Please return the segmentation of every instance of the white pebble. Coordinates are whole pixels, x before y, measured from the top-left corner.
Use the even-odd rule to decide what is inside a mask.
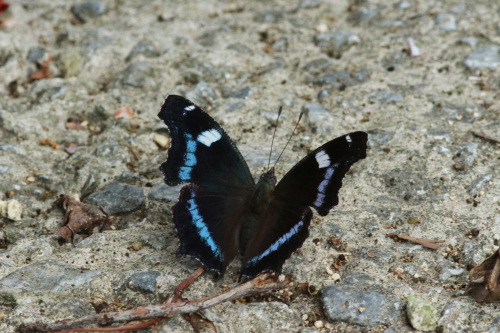
[[[21,220],[22,210],[22,206],[20,202],[16,200],[11,200],[7,201],[0,201],[0,215],[1,215],[11,220]]]

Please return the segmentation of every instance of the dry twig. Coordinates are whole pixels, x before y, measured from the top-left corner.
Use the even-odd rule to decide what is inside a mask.
[[[500,140],[498,140],[489,136],[488,136],[483,133],[478,132],[474,131],[471,131],[471,135],[472,134],[477,137],[494,144],[500,144]]]
[[[113,217],[111,217],[100,207],[83,203],[69,196],[65,195],[56,200],[55,204],[66,211],[64,219],[63,226],[55,233],[63,240],[67,240],[77,234],[84,232],[91,234],[94,228],[98,227],[102,230],[109,230],[113,221]]]
[[[215,305],[256,294],[263,294],[275,290],[287,288],[289,281],[279,282],[276,278],[267,273],[259,276],[250,281],[239,285],[220,294],[211,297],[187,301],[188,300],[180,300],[175,303],[170,303],[140,307],[120,312],[115,312],[96,314],[78,318],[59,321],[44,324],[40,323],[28,324],[23,324],[16,330],[20,333],[47,332],[61,331],[70,332],[74,332],[74,328],[97,324],[107,326],[115,323],[164,317],[174,314],[187,313],[191,313],[214,306]]]
[[[418,244],[419,244],[427,248],[429,248],[435,250],[441,247],[444,242],[444,240],[432,240],[428,239],[416,238],[404,235],[398,234],[388,234],[387,233],[386,238],[408,241]]]

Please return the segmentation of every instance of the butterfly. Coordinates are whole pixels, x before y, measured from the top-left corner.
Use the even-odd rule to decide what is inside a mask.
[[[264,272],[280,273],[282,266],[295,250],[302,246],[309,233],[308,228],[313,215],[311,206],[322,216],[327,215],[331,208],[338,204],[338,192],[342,185],[342,179],[353,164],[366,157],[368,134],[360,131],[347,134],[330,141],[311,152],[299,162],[277,183],[273,168],[262,174],[256,184],[244,159],[238,149],[218,123],[198,106],[181,96],[168,95],[158,116],[165,122],[170,132],[171,142],[166,161],[160,167],[167,185],[172,186],[188,182],[181,190],[178,202],[172,208],[173,219],[180,242],[178,256],[188,255],[197,259],[207,269],[221,276],[238,253],[242,253],[243,265],[240,277],[252,278]]]

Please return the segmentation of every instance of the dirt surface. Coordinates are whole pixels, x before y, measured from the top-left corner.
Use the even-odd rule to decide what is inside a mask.
[[[363,292],[375,291],[387,300],[380,309],[396,304],[393,318],[359,320],[364,310],[377,311],[361,301],[356,314],[337,313],[323,292],[283,302],[271,295],[256,302],[229,303],[203,311],[221,332],[293,331],[410,332],[418,328],[404,308],[410,295],[427,301],[439,317],[431,329],[447,332],[499,332],[500,326],[498,303],[482,305],[463,295],[470,268],[488,258],[500,244],[500,144],[471,134],[475,132],[500,140],[500,7],[496,1],[477,1],[465,4],[455,1],[306,1],[150,1],[104,1],[79,6],[66,1],[16,1],[0,18],[0,200],[21,202],[22,216],[12,212],[11,219],[0,217],[0,332],[13,332],[19,324],[37,321],[47,322],[96,312],[92,304],[107,304],[109,310],[162,302],[175,286],[199,266],[194,259],[175,257],[178,244],[170,211],[180,188],[165,188],[159,167],[168,155],[160,140],[169,133],[156,115],[168,94],[188,96],[213,116],[236,143],[256,177],[266,169],[275,116],[280,105],[284,108],[275,143],[275,157],[284,145],[301,111],[307,113],[277,169],[278,179],[303,156],[326,141],[357,129],[370,133],[368,157],[355,165],[344,179],[339,205],[324,218],[315,214],[307,241],[284,265],[283,274],[318,288],[346,284]],[[113,230],[98,232],[78,242],[61,244],[52,236],[63,224],[64,212],[52,204],[62,194],[110,208],[119,218]],[[240,267],[237,259],[220,281],[205,275],[185,293],[188,298],[212,295],[237,282]],[[445,242],[438,251],[384,237],[390,232]],[[158,329],[163,332],[181,332],[193,330],[181,317],[175,317]],[[410,39],[418,49],[410,50]]]

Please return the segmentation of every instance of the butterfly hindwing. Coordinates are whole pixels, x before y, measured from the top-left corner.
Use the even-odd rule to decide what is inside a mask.
[[[342,180],[349,169],[355,162],[366,157],[367,141],[367,134],[363,132],[354,132],[335,139],[321,146],[309,154],[293,167],[276,186],[268,209],[261,220],[256,232],[249,242],[245,250],[242,276],[252,277],[264,271],[273,271],[279,273],[284,262],[291,254],[295,250],[300,247],[307,237],[309,224],[312,214],[309,206],[314,207],[322,217],[327,214],[332,207],[338,204],[338,193],[342,185]]]
[[[208,269],[222,274],[227,266],[238,252],[238,224],[233,222],[237,220],[235,207],[242,207],[243,205],[237,197],[222,197],[218,194],[208,193],[193,183],[182,187],[178,203],[172,207],[174,221],[181,244],[178,251],[178,255],[189,255],[197,259]]]
[[[178,253],[182,255],[187,254],[197,259],[208,269],[222,273],[239,250],[238,238],[240,214],[245,208],[245,200],[253,189],[254,181],[246,163],[234,144],[220,126],[206,113],[190,101],[180,96],[170,95],[165,101],[159,116],[168,126],[171,138],[171,144],[166,161],[161,166],[165,181],[170,186],[182,183],[191,183],[182,188],[178,202],[173,208],[173,218],[181,244]]]
[[[308,228],[313,214],[309,207],[301,208],[289,206],[287,203],[275,200],[268,209],[264,218],[261,223],[261,226],[250,240],[246,248],[243,260],[244,265],[240,276],[252,278],[266,271],[280,272],[284,261],[288,259],[295,250],[301,246],[309,234]],[[262,226],[268,224],[268,228]]]

